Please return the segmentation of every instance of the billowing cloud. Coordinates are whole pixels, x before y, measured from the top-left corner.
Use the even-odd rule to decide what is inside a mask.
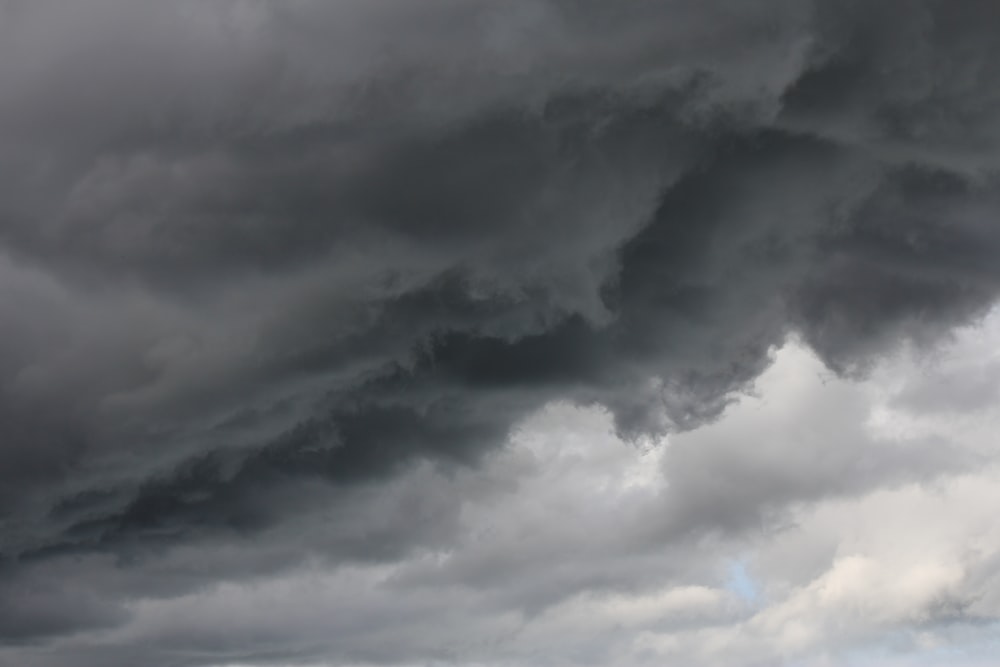
[[[6,0],[0,14],[0,443],[0,638],[52,647],[73,633],[121,627],[136,605],[194,595],[206,584],[296,571],[312,560],[377,569],[460,539],[468,492],[514,503],[518,475],[488,476],[517,425],[554,401],[606,411],[614,433],[636,441],[710,424],[771,362],[770,351],[794,333],[839,375],[863,374],[902,340],[924,349],[988,310],[1000,289],[997,166],[1000,14],[989,2],[740,0],[536,0],[194,1]],[[747,420],[736,436],[709,425],[664,454],[668,470],[690,469],[663,490],[663,503],[610,508],[644,558],[666,541],[769,522],[789,504],[841,498],[969,469],[983,457],[933,433],[895,447],[875,448],[857,419],[867,408],[859,398],[842,418],[856,428],[833,441],[834,418],[818,405],[796,417],[827,425],[809,433],[778,415],[768,424]],[[942,393],[923,387],[896,396],[896,407],[976,412],[993,381],[986,370],[972,390]],[[811,449],[782,437],[790,431],[817,445],[827,465],[802,470]],[[543,609],[559,597],[537,582],[524,606]],[[468,561],[469,582],[503,570]],[[524,545],[525,563],[544,556],[544,539]],[[594,562],[573,575],[597,585]],[[207,664],[197,651],[173,662]],[[694,588],[691,597],[704,602],[718,593]],[[350,661],[388,660],[359,651]]]

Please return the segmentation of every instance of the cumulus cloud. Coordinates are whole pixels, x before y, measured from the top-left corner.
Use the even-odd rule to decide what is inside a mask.
[[[515,505],[534,467],[493,475],[516,426],[553,401],[605,410],[613,433],[635,441],[694,430],[663,454],[669,483],[659,504],[625,495],[608,505],[636,554],[562,525],[553,536],[596,557],[530,589],[518,603],[537,612],[555,604],[564,585],[617,586],[620,564],[654,556],[664,540],[742,531],[784,515],[781,508],[959,473],[985,457],[935,433],[880,448],[859,423],[865,402],[849,398],[840,414],[813,405],[793,414],[823,426],[735,415],[739,434],[709,424],[772,363],[769,352],[793,332],[835,373],[861,376],[901,340],[924,350],[987,310],[997,296],[997,100],[996,8],[977,0],[762,1],[429,0],[418,5],[392,0],[175,2],[10,0],[0,3],[0,212],[0,585],[13,601],[0,608],[0,637],[53,647],[76,632],[116,626],[134,613],[128,602],[197,595],[203,585],[296,570],[315,557],[331,565],[376,568],[449,544],[465,531],[468,493]],[[986,371],[967,391],[910,390],[885,409],[978,411],[993,377]],[[471,550],[446,575],[486,582],[499,571]],[[524,563],[544,557],[548,541],[523,538]],[[110,594],[59,584],[93,577]],[[836,440],[833,413],[855,426]],[[826,466],[808,469],[809,451],[822,451]],[[716,599],[695,584],[691,599]],[[205,664],[195,653],[173,661]]]

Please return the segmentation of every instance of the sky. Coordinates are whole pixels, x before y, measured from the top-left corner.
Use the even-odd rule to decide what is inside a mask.
[[[1000,401],[1000,6],[992,0],[134,0],[0,0],[0,667],[988,667],[1000,649]]]

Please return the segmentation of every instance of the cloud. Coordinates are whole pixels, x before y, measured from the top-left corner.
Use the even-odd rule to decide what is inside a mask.
[[[252,536],[301,545],[333,562],[376,566],[446,542],[462,529],[462,509],[448,492],[424,497],[418,475],[465,474],[487,468],[520,423],[554,400],[607,409],[617,434],[637,439],[709,425],[772,362],[768,352],[794,331],[837,373],[861,373],[901,340],[927,347],[987,311],[997,294],[996,178],[996,11],[986,2],[883,0],[876,2],[673,0],[658,3],[545,0],[270,2],[26,2],[0,2],[0,169],[9,176],[0,187],[0,490],[0,586],[16,586],[73,556],[85,567],[118,561],[139,572],[171,554],[187,554],[154,595],[185,595],[205,583],[301,566],[299,547],[233,550]],[[804,472],[792,464],[806,451],[748,416],[744,424],[765,446],[733,445],[722,424],[696,432],[665,454],[669,470],[690,469],[666,489],[667,511],[619,507],[624,523],[653,544],[667,535],[740,530],[790,502],[808,502],[962,470],[974,458],[933,436],[868,455],[869,437],[856,428],[849,448],[822,439],[830,467]],[[769,464],[716,495],[704,485],[751,467],[750,451]],[[58,613],[37,624],[37,637],[72,628]],[[530,607],[545,608],[557,594],[538,584]],[[935,406],[935,399],[915,389],[900,404]],[[490,567],[472,559],[466,577],[489,577]],[[588,582],[598,575],[586,567],[565,576]],[[61,607],[40,592],[35,610]],[[199,557],[207,561],[204,579],[190,573]],[[10,637],[31,636],[30,627],[11,627]],[[975,398],[950,397],[953,405],[974,406]]]
[[[466,664],[762,665],[767,664],[953,664],[986,643],[1000,612],[995,594],[1000,537],[992,518],[998,471],[995,448],[985,447],[996,427],[997,413],[991,409],[979,432],[963,431],[946,445],[958,461],[930,477],[919,465],[839,471],[843,483],[793,495],[779,482],[753,502],[769,510],[765,520],[741,510],[749,501],[731,489],[753,484],[762,466],[754,460],[732,459],[733,440],[750,448],[755,439],[722,438],[718,431],[748,432],[747,420],[807,423],[821,407],[829,414],[826,440],[782,428],[781,463],[806,480],[827,479],[831,440],[845,444],[844,459],[864,454],[874,461],[909,447],[919,459],[926,434],[951,424],[947,414],[906,432],[883,416],[896,408],[895,398],[934,380],[919,373],[923,359],[905,353],[879,365],[864,384],[832,377],[800,342],[789,342],[757,385],[755,396],[738,396],[706,437],[696,431],[643,447],[618,439],[608,412],[564,404],[551,406],[520,425],[510,445],[490,453],[479,466],[454,469],[426,463],[335,498],[305,501],[298,528],[288,523],[242,539],[190,541],[124,566],[102,556],[67,556],[36,562],[23,575],[21,589],[52,595],[54,582],[72,582],[68,595],[95,595],[117,610],[103,626],[94,624],[57,640],[7,649],[0,659],[46,667],[132,664],[138,659],[174,665],[327,664],[404,665],[431,662]],[[720,477],[712,512],[701,512],[696,529],[648,541],[648,517],[704,509],[703,497],[679,480],[704,480],[723,463],[739,470],[743,481]],[[400,552],[376,546],[387,535],[403,536],[409,530],[428,539],[420,548]],[[939,362],[945,367],[977,349],[975,331],[968,331]],[[361,549],[349,551],[352,527],[368,536]],[[983,452],[990,458],[962,467],[962,456]],[[68,609],[53,605],[50,624]],[[312,493],[330,493],[318,483]]]

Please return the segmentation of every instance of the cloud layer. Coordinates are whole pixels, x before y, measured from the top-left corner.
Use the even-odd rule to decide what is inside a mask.
[[[423,550],[434,554],[466,531],[466,493],[516,506],[519,474],[490,475],[515,427],[553,401],[606,410],[614,433],[633,440],[707,425],[770,364],[769,351],[793,332],[838,374],[862,373],[902,340],[925,347],[988,310],[999,288],[997,227],[998,9],[979,0],[757,1],[430,0],[417,4],[392,0],[175,2],[8,0],[0,3],[0,438],[0,575],[1,640],[53,647],[76,632],[133,627],[144,618],[125,599],[162,614],[206,585],[295,571],[311,559],[363,569],[362,579]],[[735,435],[718,466],[710,426],[689,435],[703,445],[668,450],[669,465],[692,470],[662,491],[667,502],[606,507],[647,549],[712,525],[732,532],[794,503],[854,497],[895,481],[928,480],[974,466],[976,454],[935,438],[870,451],[863,431],[813,437],[826,465],[803,470],[814,449],[756,446]],[[916,387],[897,398],[901,405],[973,410],[987,389],[942,394]],[[204,647],[172,659],[177,665],[218,663],[219,636],[207,630]],[[590,543],[610,585],[629,554]],[[518,604],[537,612],[556,600],[537,582]],[[799,427],[779,420],[746,431],[765,442]],[[678,594],[713,608],[718,591],[696,588]],[[546,542],[523,539],[526,563],[545,556]],[[345,661],[406,660],[358,648]],[[490,579],[491,566],[469,564],[468,581]],[[286,656],[287,648],[264,646],[251,657]],[[844,418],[854,424],[867,407],[859,402]],[[807,419],[833,419],[819,406]]]

